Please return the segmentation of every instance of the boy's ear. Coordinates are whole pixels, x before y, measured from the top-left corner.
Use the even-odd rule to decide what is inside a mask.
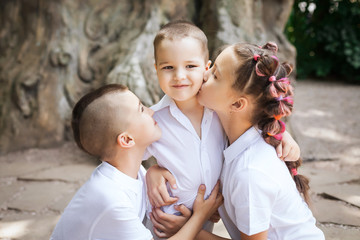
[[[241,97],[237,99],[235,99],[237,100],[233,102],[231,106],[231,111],[234,112],[238,112],[242,110],[246,107],[247,107],[248,103],[248,99],[244,98],[245,97]]]
[[[133,137],[126,132],[122,133],[117,136],[117,143],[123,148],[130,148],[134,146],[135,145],[135,141]]]
[[[210,59],[206,65],[206,69],[207,71],[210,67],[212,62],[211,61]]]

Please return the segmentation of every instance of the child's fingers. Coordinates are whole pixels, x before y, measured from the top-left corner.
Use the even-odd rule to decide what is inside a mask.
[[[166,191],[167,192],[162,192],[160,193],[162,198],[162,205],[160,206],[170,205],[178,201],[178,198],[176,197],[170,197],[169,193]]]
[[[200,200],[202,201],[204,200],[204,196],[205,194],[206,188],[204,184],[201,184],[198,189],[198,193],[196,197],[196,200]]]
[[[176,189],[177,187],[176,180],[174,176],[167,170],[166,169],[166,173],[165,171],[163,177],[164,175],[164,177],[169,183],[172,189]]]
[[[192,213],[190,209],[189,209],[185,206],[182,204],[180,205],[175,205],[174,208],[180,212],[183,216],[187,218],[191,216]]]
[[[216,199],[217,195],[219,191],[220,185],[220,181],[218,180],[216,185],[214,187],[209,197],[209,199]]]
[[[154,210],[153,208],[153,210],[150,214],[150,218],[153,224],[156,228],[162,230],[160,231],[164,231],[166,229],[164,225],[160,222],[162,221]]]
[[[283,150],[282,141],[276,148],[276,152],[278,157],[281,158],[283,157]]]
[[[290,156],[289,155],[289,154],[292,148],[289,144],[285,144],[283,147],[283,151],[282,149],[283,153],[282,155],[283,159],[284,159]]]
[[[171,236],[168,236],[165,232],[161,232],[157,229],[154,227],[153,230],[156,235],[160,238],[166,238]]]

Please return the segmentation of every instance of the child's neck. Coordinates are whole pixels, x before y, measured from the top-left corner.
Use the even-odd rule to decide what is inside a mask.
[[[236,141],[239,137],[252,127],[252,123],[245,117],[245,118],[241,116],[235,114],[225,113],[218,113],[219,118],[222,124],[224,130],[228,138],[229,142],[230,145]]]
[[[103,159],[103,161],[105,161],[116,168],[123,173],[135,179],[137,179],[138,174],[141,164],[145,150],[145,148],[140,150],[138,149],[133,148],[129,149],[119,150],[117,154],[113,157],[110,159]]]
[[[175,101],[175,102],[177,106],[181,111],[190,121],[196,132],[200,139],[201,137],[201,124],[204,110],[203,106],[199,104],[196,97],[191,98],[185,101]]]

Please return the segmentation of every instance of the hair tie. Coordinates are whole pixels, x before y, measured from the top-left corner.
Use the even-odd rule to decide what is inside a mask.
[[[280,120],[282,117],[282,115],[273,115],[273,116],[276,120]]]
[[[298,175],[297,170],[296,168],[292,168],[291,171],[292,175],[294,176]]]
[[[256,54],[255,54],[253,58],[256,62],[257,62],[260,57],[260,55]]]
[[[282,140],[282,134],[280,133],[275,135],[270,133],[271,132],[267,132],[267,135],[273,137],[278,140],[280,140],[278,141]]]
[[[275,82],[276,81],[276,77],[275,76],[271,76],[270,78],[269,76],[269,81],[271,82]]]
[[[271,57],[276,60],[279,61],[279,59],[274,55],[271,56]]]

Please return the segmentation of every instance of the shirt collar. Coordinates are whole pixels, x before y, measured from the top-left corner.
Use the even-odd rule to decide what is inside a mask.
[[[162,99],[156,104],[151,107],[152,110],[155,111],[155,112],[160,110],[171,105],[175,104],[175,103],[168,95],[164,95]]]
[[[125,174],[110,164],[106,162],[102,162],[98,167],[98,169],[100,173],[109,178],[118,184],[121,184],[121,186],[126,188],[136,193],[138,193],[142,188],[143,184],[141,178],[140,173],[138,173],[138,179],[135,179]]]
[[[261,137],[260,132],[254,127],[252,127],[249,129],[243,134],[233,143],[227,148],[224,151],[224,153],[225,161],[229,161],[229,162],[233,160],[238,156],[251,145],[255,142]]]

